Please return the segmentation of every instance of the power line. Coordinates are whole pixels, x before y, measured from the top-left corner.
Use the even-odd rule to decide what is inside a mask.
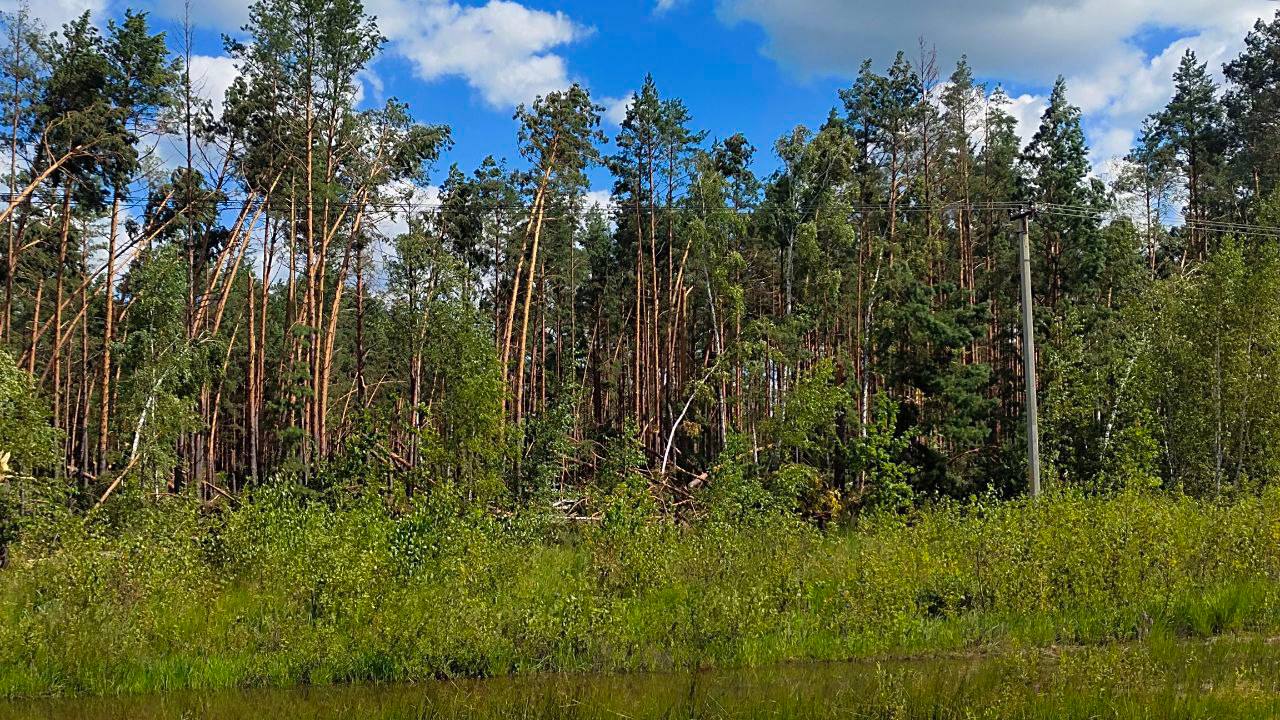
[[[832,204],[824,207],[854,213],[942,214],[964,210],[973,213],[1014,211],[1027,207],[1027,203],[1012,201],[994,201],[978,203],[946,203],[891,205],[887,203]],[[673,204],[639,204],[623,201],[595,205],[604,210],[699,214],[731,213],[743,215],[759,212],[760,208],[716,208],[710,211]],[[1280,237],[1280,227],[1228,221],[1184,219],[1183,227],[1195,227],[1218,232],[1257,237]],[[241,197],[226,197],[218,199],[199,199],[192,202],[168,202],[164,205],[174,211],[193,210],[211,210],[217,212],[237,212],[256,209],[264,203]],[[1115,210],[1053,203],[1036,203],[1032,206],[1043,215],[1103,221],[1110,221],[1125,214]],[[442,214],[448,210],[442,201],[404,201],[384,200],[364,203],[365,209],[411,214]],[[333,212],[356,207],[350,200],[295,200],[268,200],[267,204],[280,212],[291,207],[300,210],[328,207]],[[131,210],[151,208],[156,198],[121,195],[118,202],[120,209]],[[532,211],[532,203],[498,203],[482,205],[486,212],[502,211],[516,213]],[[64,204],[61,198],[28,198],[21,202],[35,208],[60,210]],[[105,210],[113,201],[104,200],[102,204],[87,205],[82,201],[73,199],[71,204],[74,209]],[[825,205],[814,205],[786,209],[801,215],[809,215]],[[18,193],[0,193],[0,200],[12,204]],[[694,197],[686,195],[674,199],[680,203]],[[558,219],[565,217],[552,215],[548,218]]]

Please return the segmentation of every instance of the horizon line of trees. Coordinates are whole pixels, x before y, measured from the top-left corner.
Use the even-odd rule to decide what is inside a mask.
[[[450,128],[418,122],[400,101],[360,110],[356,84],[385,41],[358,0],[257,0],[241,41],[225,41],[241,72],[217,110],[192,87],[189,26],[177,51],[134,10],[97,27],[87,13],[50,34],[24,11],[4,16],[0,113],[9,141],[0,340],[0,452],[11,452],[11,476],[63,487],[77,507],[94,507],[124,489],[160,496],[194,486],[205,499],[230,497],[267,478],[290,475],[315,488],[369,486],[404,496],[446,483],[486,503],[556,502],[566,509],[637,477],[668,507],[681,508],[702,486],[739,494],[745,503],[779,502],[820,519],[931,495],[1019,494],[1025,475],[1016,249],[1007,210],[1037,206],[1032,235],[1046,475],[1056,482],[1108,487],[1138,483],[1209,493],[1267,482],[1280,466],[1280,263],[1274,250],[1280,174],[1280,18],[1256,24],[1221,88],[1191,50],[1181,59],[1169,103],[1144,121],[1138,141],[1110,187],[1091,174],[1081,114],[1058,79],[1034,136],[1022,144],[1003,89],[978,83],[963,57],[945,78],[927,45],[878,71],[869,60],[818,128],[798,126],[771,145],[779,167],[763,178],[752,171],[756,148],[741,133],[713,140],[648,76],[613,139],[600,130],[601,109],[579,85],[541,97],[514,113],[520,158],[446,169],[436,207],[416,207],[414,197],[451,141]],[[587,202],[587,168],[605,166],[615,182],[608,209]],[[160,137],[183,150],[175,163],[157,159]],[[408,231],[387,235],[391,217],[404,218]]]

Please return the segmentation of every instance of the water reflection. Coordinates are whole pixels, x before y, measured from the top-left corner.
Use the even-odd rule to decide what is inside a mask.
[[[418,684],[178,693],[155,697],[49,700],[0,703],[0,719],[41,718],[52,720],[267,719],[274,720],[324,720],[332,718],[421,719],[638,720],[784,718],[791,720],[824,720],[838,718],[1243,718],[1280,716],[1280,666],[1274,647],[1262,642],[1219,648],[1205,646],[1162,654],[1119,648],[1062,653],[1028,652],[991,659],[968,658],[917,662],[800,664],[769,668],[664,674],[527,676],[484,680],[443,680]]]

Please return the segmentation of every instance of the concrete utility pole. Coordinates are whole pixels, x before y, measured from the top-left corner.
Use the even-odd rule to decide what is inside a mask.
[[[1012,219],[1019,221],[1019,249],[1021,284],[1021,302],[1023,333],[1023,354],[1026,395],[1025,407],[1027,420],[1028,477],[1031,498],[1040,496],[1040,472],[1036,362],[1032,297],[1029,228],[1030,219],[1034,212],[1034,208],[1026,207],[1014,214]]]

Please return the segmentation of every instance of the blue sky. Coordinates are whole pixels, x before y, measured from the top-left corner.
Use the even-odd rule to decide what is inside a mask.
[[[800,79],[758,51],[764,40],[761,29],[748,25],[726,26],[718,20],[710,7],[691,3],[657,14],[652,3],[628,0],[610,3],[574,2],[560,4],[559,10],[594,29],[585,38],[562,48],[572,78],[587,85],[596,99],[618,112],[617,103],[640,85],[646,73],[651,73],[664,96],[681,98],[689,108],[696,128],[708,131],[710,140],[743,131],[760,150],[761,161],[768,165],[768,146],[795,123],[819,123],[838,98],[836,92],[842,83],[833,79]],[[405,96],[409,101],[438,113],[456,130],[457,146],[452,156],[464,166],[473,165],[489,151],[514,152],[510,112],[493,110],[463,79],[455,77],[415,88],[415,96]],[[615,124],[606,118],[603,129],[611,136],[618,130]]]
[[[554,49],[565,60],[568,80],[584,83],[597,101],[619,112],[617,103],[640,85],[646,73],[652,73],[663,95],[682,98],[689,108],[696,128],[708,131],[710,140],[743,131],[760,150],[760,161],[766,168],[770,162],[768,149],[773,140],[797,123],[821,123],[828,109],[838,102],[837,90],[846,83],[835,78],[803,78],[759,52],[767,37],[759,27],[746,24],[727,25],[718,19],[711,5],[687,3],[659,13],[652,1],[626,0],[605,3],[577,0],[562,3],[526,2],[525,7],[551,13],[560,12],[584,29],[578,38]],[[487,154],[516,158],[512,104],[495,105],[462,74],[450,74],[427,82],[415,76],[413,62],[396,52],[385,52],[373,68],[383,85],[381,94],[407,101],[416,117],[424,121],[446,123],[452,128],[455,145],[441,166],[455,162],[465,169],[474,168]],[[203,32],[199,52],[212,55],[221,51],[217,33]],[[606,118],[602,129],[612,138],[618,127]],[[602,188],[608,185],[603,172],[593,174]]]
[[[1126,150],[1142,117],[1162,105],[1169,95],[1169,77],[1184,49],[1193,47],[1214,70],[1239,51],[1244,33],[1258,17],[1270,17],[1277,6],[1266,0],[833,0],[567,0],[365,0],[390,42],[365,86],[367,104],[392,95],[408,102],[417,119],[451,125],[456,143],[437,170],[437,178],[452,161],[469,171],[487,154],[515,158],[513,105],[572,80],[583,83],[617,118],[627,95],[651,72],[663,94],[684,99],[697,127],[715,138],[743,131],[757,147],[760,170],[770,170],[772,141],[797,124],[819,125],[866,56],[884,68],[898,47],[914,54],[921,36],[936,47],[943,79],[963,51],[983,81],[1003,84],[1016,101],[1012,109],[1025,133],[1033,127],[1049,85],[1060,72],[1068,78],[1072,100],[1083,107],[1097,170],[1105,175],[1109,160]],[[234,33],[245,17],[246,0],[197,0],[190,11],[197,24],[198,67],[210,96],[217,96],[236,71],[222,55],[221,33]],[[121,13],[126,0],[47,0],[32,9],[54,24],[87,7],[101,18]],[[184,5],[166,0],[135,0],[134,5],[150,11],[162,27],[174,28]],[[604,172],[592,177],[598,191],[609,187]],[[607,119],[603,128],[611,136],[618,128]],[[0,7],[11,8],[16,0],[0,0]]]

